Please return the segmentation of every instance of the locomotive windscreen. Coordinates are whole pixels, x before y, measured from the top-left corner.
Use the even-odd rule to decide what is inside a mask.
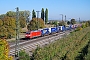
[[[30,34],[30,32],[26,32],[26,34]]]

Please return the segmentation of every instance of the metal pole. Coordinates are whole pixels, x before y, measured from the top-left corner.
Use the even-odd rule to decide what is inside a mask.
[[[62,15],[62,22],[63,20],[63,14],[59,14]]]
[[[65,16],[65,23],[66,21],[66,14]]]
[[[18,60],[19,58],[19,27],[20,29],[19,22],[19,8],[17,6],[16,11],[16,39],[15,52],[15,60]]]
[[[63,20],[63,13],[62,15],[62,22]]]
[[[66,16],[65,14],[65,25],[67,25]]]
[[[80,17],[79,19],[79,24],[80,22]]]
[[[39,12],[41,11],[36,11],[37,13],[37,31],[39,27],[38,17],[39,19]]]

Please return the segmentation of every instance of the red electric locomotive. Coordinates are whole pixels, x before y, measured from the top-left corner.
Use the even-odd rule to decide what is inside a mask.
[[[41,36],[41,31],[39,30],[34,30],[36,31],[32,31],[26,32],[25,38],[32,38]]]

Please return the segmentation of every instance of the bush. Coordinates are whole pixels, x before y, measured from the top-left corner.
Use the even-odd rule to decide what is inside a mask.
[[[79,31],[74,32],[67,36],[67,38],[65,38],[58,40],[55,42],[50,44],[43,48],[41,48],[35,51],[32,59],[35,60],[35,59],[38,60],[51,60],[55,59],[56,60],[75,60],[75,58],[79,55],[79,51],[80,53],[85,46],[86,46],[89,41],[89,35],[90,37],[89,33],[90,35],[89,31],[90,33],[90,27],[86,27],[88,28],[85,28]]]
[[[39,17],[37,21],[37,18],[33,18],[27,26],[27,29],[30,30],[37,30],[37,27],[39,29],[40,28],[44,28],[45,26],[44,25],[44,21],[41,19]]]
[[[82,28],[85,28],[86,27],[85,24],[82,24]]]
[[[77,26],[76,31],[78,31],[82,30],[82,27],[78,27]]]
[[[11,56],[9,56],[9,45],[5,39],[0,39],[0,60],[13,60],[13,57]]]
[[[30,60],[30,56],[23,50],[22,49],[19,53],[20,57],[20,60]]]

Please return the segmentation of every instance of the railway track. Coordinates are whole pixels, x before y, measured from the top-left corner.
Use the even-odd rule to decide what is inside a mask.
[[[50,35],[42,37],[36,39],[32,39],[27,41],[24,41],[19,43],[20,47],[19,50],[24,50],[28,53],[30,54],[28,55],[32,55],[32,50],[36,49],[37,47],[38,46],[42,47],[50,43],[63,37],[65,34],[69,34],[69,32],[65,31],[67,32],[63,33],[62,32]],[[10,55],[14,56],[15,54],[15,44],[11,45],[10,46]]]
[[[57,34],[54,34],[42,37],[31,39],[20,39],[19,44],[29,43],[30,42],[34,42],[39,40],[48,38],[58,34],[60,33],[55,33]],[[11,47],[15,46],[15,41],[11,42],[9,42],[10,47]],[[61,35],[63,32],[60,32]]]

